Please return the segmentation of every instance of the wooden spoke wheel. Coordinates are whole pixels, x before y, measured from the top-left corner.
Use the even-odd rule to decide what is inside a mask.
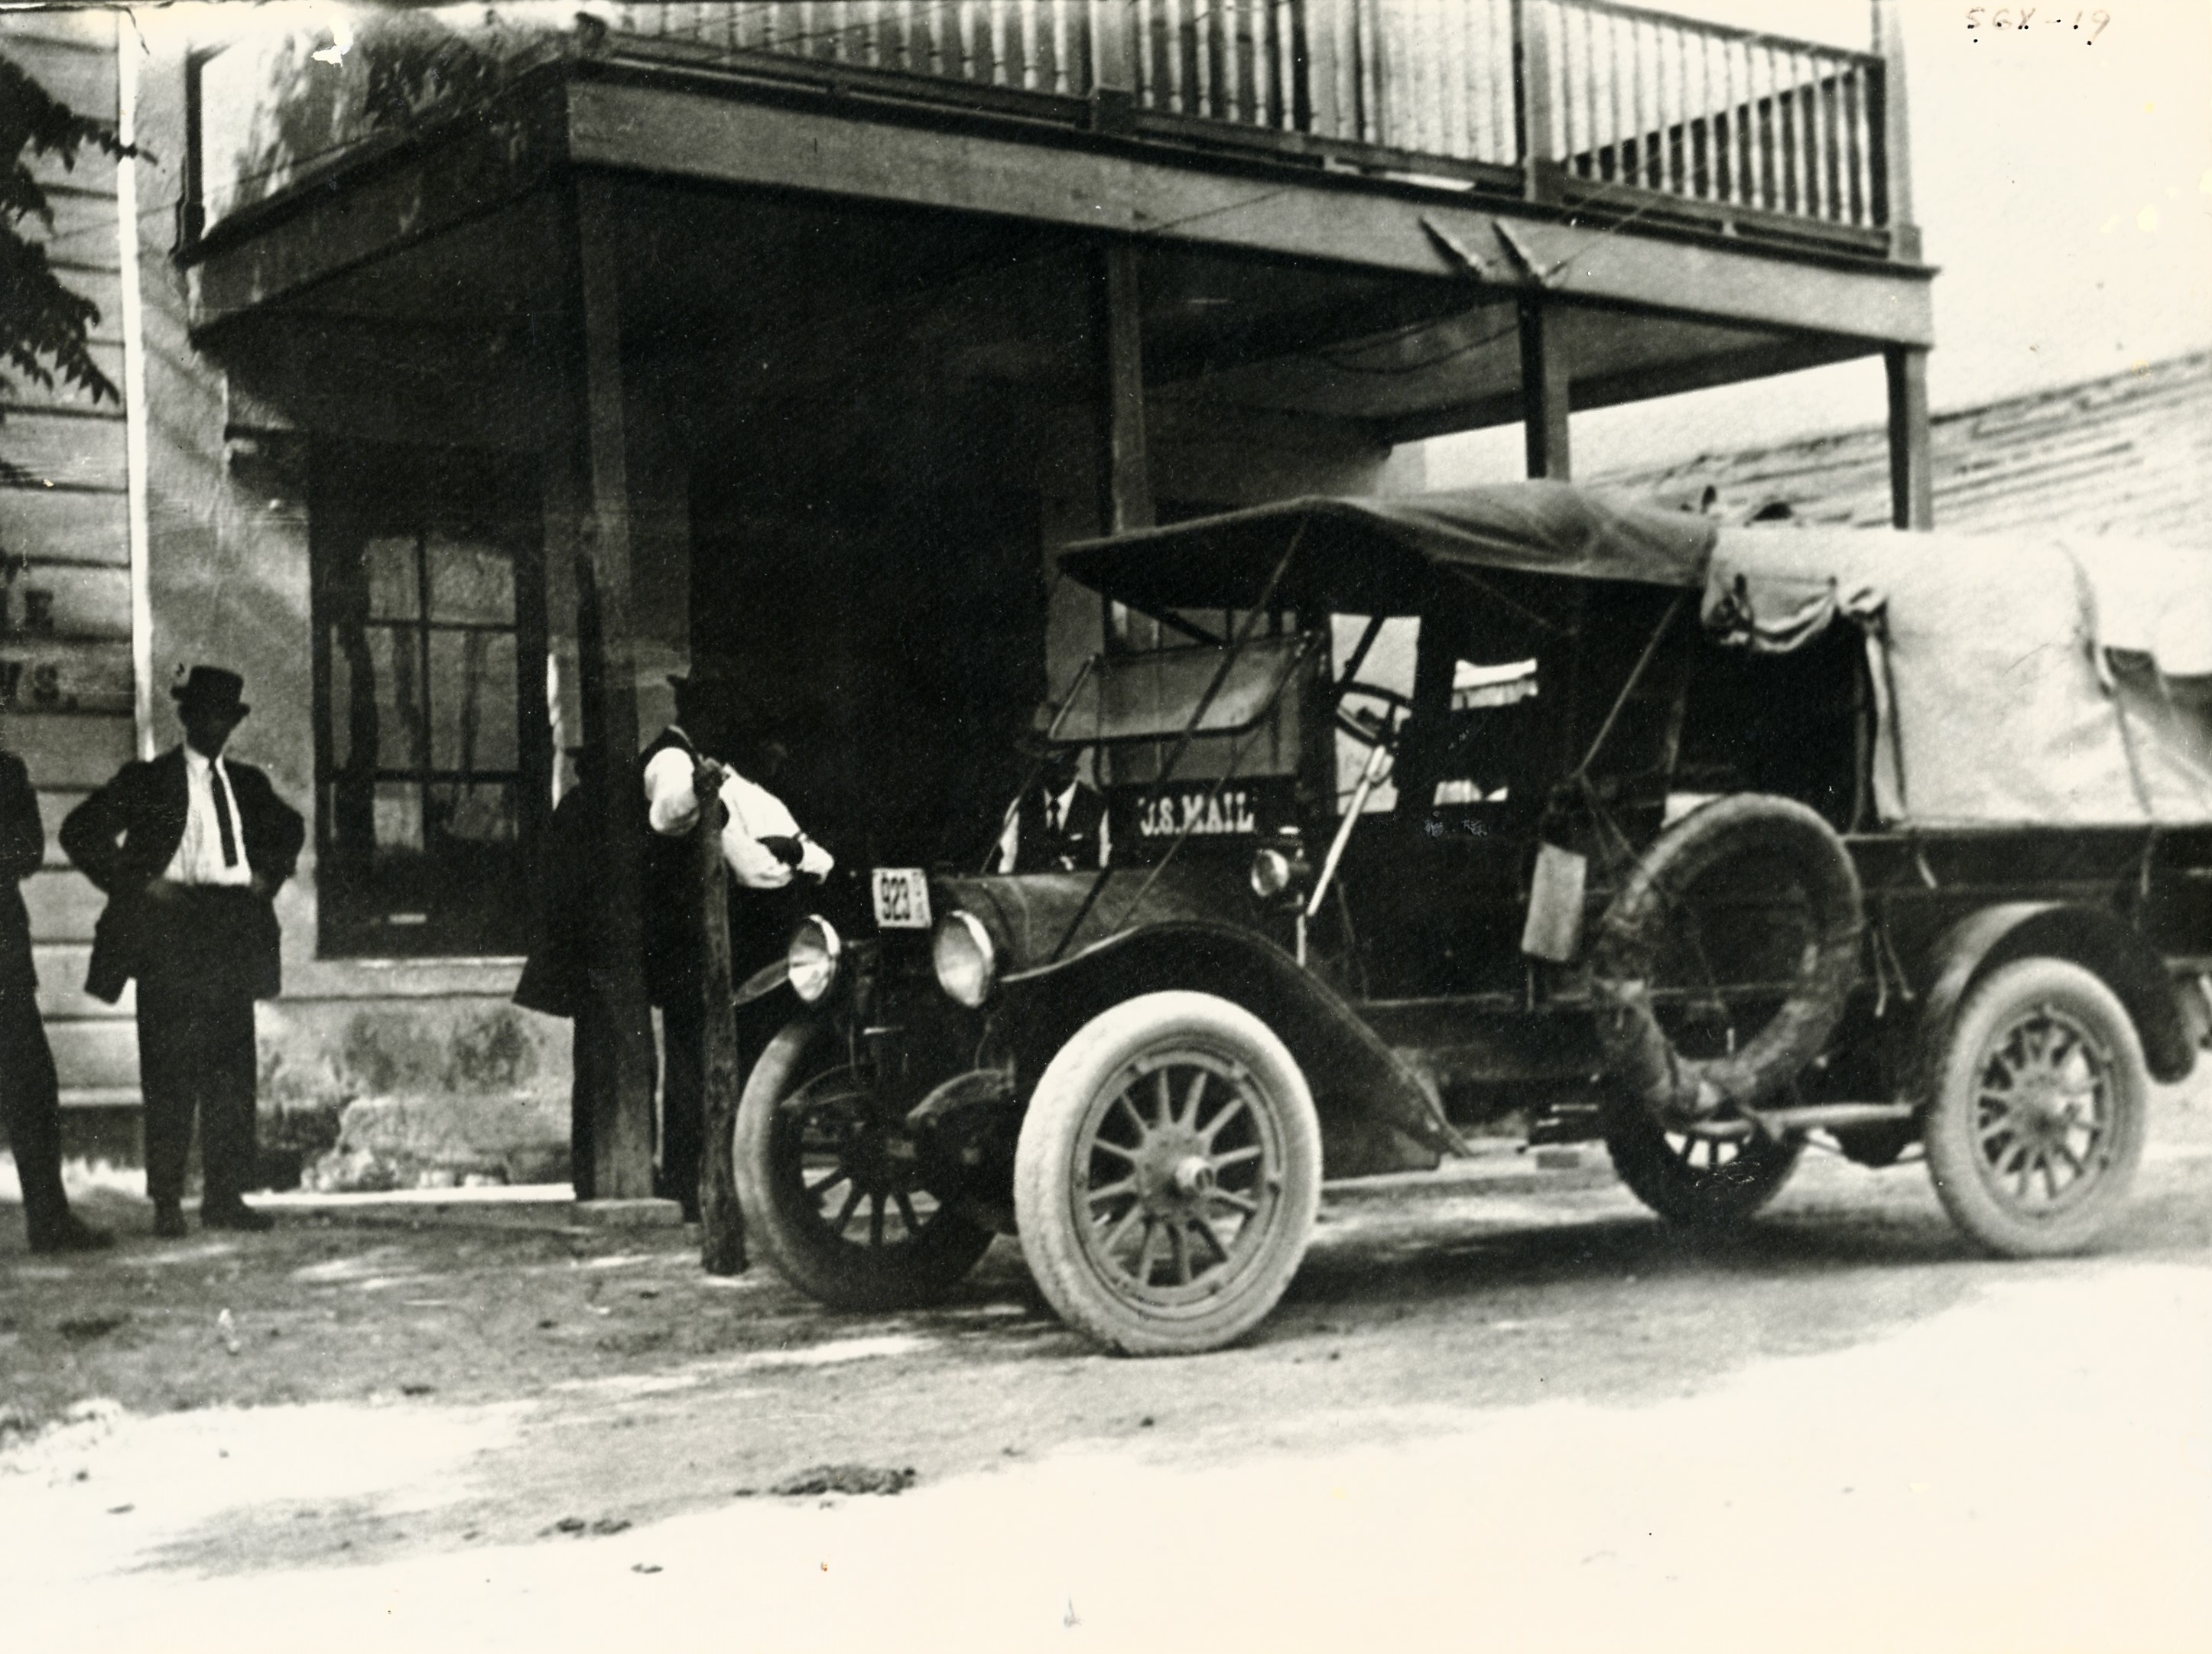
[[[1604,1138],[1616,1172],[1639,1200],[1671,1224],[1711,1231],[1727,1230],[1746,1222],[1775,1196],[1795,1170],[1802,1150],[1802,1140],[1759,1137],[1717,1140],[1662,1128],[1642,1104],[1623,1099],[1608,1109]]]
[[[1924,1137],[1930,1171],[1944,1206],[1961,1228],[1990,1250],[2007,1256],[2035,1256],[2076,1250],[2095,1238],[2123,1204],[2142,1154],[2149,1085],[2140,1039],[2124,1006],[2096,976],[2067,961],[2038,957],[2002,966],[1972,989],[1957,1012],[1941,1067]]]
[[[933,1163],[898,1119],[878,1111],[862,1077],[836,1061],[842,1054],[820,1027],[801,1022],[781,1032],[755,1068],[739,1103],[733,1148],[736,1182],[749,1232],[787,1280],[825,1304],[842,1308],[875,1310],[905,1307],[939,1298],[968,1274],[989,1244],[993,1234],[949,1204],[958,1171]]]
[[[1317,1213],[1321,1165],[1318,1122],[1304,1079],[1278,1037],[1248,1011],[1208,994],[1176,991],[1140,996],[1094,1019],[1059,1053],[1040,1081],[1023,1126],[1016,1157],[1016,1216],[1025,1253],[1042,1291],[1066,1322],[1127,1353],[1190,1353],[1221,1347],[1250,1329],[1273,1309],[1302,1260]]]

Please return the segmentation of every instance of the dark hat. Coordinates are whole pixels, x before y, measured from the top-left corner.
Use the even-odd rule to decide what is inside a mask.
[[[171,690],[182,711],[205,710],[243,719],[252,708],[240,699],[244,681],[239,674],[220,667],[196,664],[184,682]]]

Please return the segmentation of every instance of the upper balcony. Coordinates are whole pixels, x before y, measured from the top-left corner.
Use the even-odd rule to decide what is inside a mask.
[[[831,302],[889,317],[904,293],[964,277],[991,236],[1012,271],[1028,237],[1064,250],[1107,238],[1139,252],[1144,380],[1154,403],[1334,418],[1385,445],[1522,417],[1532,301],[1555,317],[1554,365],[1577,410],[1933,343],[1928,279],[1910,217],[1898,59],[1884,52],[1784,38],[1600,0],[757,0],[757,3],[586,3],[585,9],[360,12],[356,39],[276,32],[246,19],[233,43],[195,52],[186,100],[188,170],[179,239],[203,329],[337,280],[321,311],[454,326],[457,271],[484,326],[519,328],[567,301],[546,252],[564,234],[561,176],[615,179],[626,225],[656,227],[627,272],[642,339],[758,335],[756,362],[794,348],[787,314]],[[964,307],[953,358],[980,376],[1066,377],[1066,313],[1012,286]],[[917,360],[912,332],[890,328],[870,362]],[[793,385],[846,371],[826,343]]]
[[[716,71],[765,88],[818,88],[881,112],[895,106],[1120,136],[1155,145],[1551,204],[1595,218],[1613,216],[1881,257],[1896,252],[1889,168],[1900,122],[1883,56],[1595,0],[755,0],[752,3],[590,4],[576,14],[584,36],[558,38],[607,62]],[[381,89],[320,73],[308,38],[258,31],[205,63],[201,101],[208,143],[188,209],[198,231],[388,133],[400,95],[411,119],[561,48],[544,33],[511,24],[487,33],[398,40],[421,59],[412,76],[397,58]]]

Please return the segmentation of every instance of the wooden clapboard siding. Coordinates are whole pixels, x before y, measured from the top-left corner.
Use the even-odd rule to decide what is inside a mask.
[[[69,1089],[135,1090],[139,1079],[135,1021],[106,1018],[100,1020],[65,1020],[48,1023],[48,1037],[64,1085]]]
[[[0,546],[46,564],[104,565],[127,571],[129,561],[128,508],[123,479],[118,478],[112,488],[89,494],[36,489],[0,489]],[[0,426],[0,455],[7,453],[8,426]]]
[[[2179,544],[2212,544],[2212,353],[2205,351],[2093,380],[1938,415],[1930,423],[1936,525],[1944,530],[2118,534]],[[1717,490],[1721,515],[1739,521],[1772,502],[1787,502],[1796,520],[1878,526],[1891,520],[1887,438],[1881,428],[1871,427],[1607,477],[1600,480],[1686,499],[1709,484]]]
[[[24,757],[34,785],[40,788],[88,789],[104,784],[136,751],[135,722],[128,715],[48,714],[0,710],[0,745]]]
[[[53,1020],[126,1019],[135,1015],[135,986],[127,986],[118,1003],[112,1006],[88,994],[83,989],[91,949],[88,943],[53,943],[39,945],[33,951],[40,982],[38,1001],[42,1016]]]
[[[106,898],[83,875],[72,869],[47,868],[21,881],[21,890],[29,916],[33,939],[37,943],[90,943],[95,925]]]
[[[118,487],[125,479],[125,423],[119,410],[112,405],[101,410],[12,408],[0,432],[0,453],[29,476],[32,486],[51,490]]]
[[[40,554],[30,556],[27,565],[0,590],[0,651],[17,631],[30,628],[42,605],[46,613],[45,631],[53,638],[127,645],[131,638],[131,595],[128,568],[58,562]]]
[[[47,837],[46,867],[22,883],[40,981],[39,1000],[68,1106],[127,1117],[140,1097],[131,995],[109,1006],[82,992],[91,935],[105,898],[66,863],[57,838],[62,817],[135,754],[125,412],[113,399],[95,404],[74,386],[35,386],[19,375],[0,435],[0,455],[30,474],[33,487],[0,490],[0,548],[21,562],[0,593],[0,744],[24,757],[36,787]],[[52,205],[53,224],[41,232],[49,259],[65,285],[100,307],[90,344],[94,360],[119,391],[125,381],[115,165],[96,151],[82,151],[71,169],[46,160],[33,169]],[[19,15],[0,21],[0,46],[47,89],[81,113],[112,119],[116,112],[117,77],[112,14],[91,10]],[[35,606],[46,611],[37,630],[27,628]]]
[[[134,708],[133,673],[127,633],[121,641],[73,639],[16,632],[0,637],[0,703],[27,717],[51,714],[131,715]],[[59,784],[34,769],[33,784]]]

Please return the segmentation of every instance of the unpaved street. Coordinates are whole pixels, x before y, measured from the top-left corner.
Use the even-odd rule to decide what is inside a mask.
[[[2166,1098],[2130,1221],[2097,1257],[2028,1266],[1983,1262],[1953,1235],[1917,1166],[1878,1176],[1818,1156],[1749,1237],[1698,1248],[1669,1236],[1593,1166],[1561,1172],[1498,1154],[1453,1177],[1333,1192],[1317,1245],[1285,1305],[1246,1347],[1193,1360],[1135,1362],[1097,1356],[1042,1310],[1009,1244],[945,1310],[890,1318],[826,1317],[762,1271],[733,1284],[703,1278],[681,1232],[571,1230],[542,1210],[484,1208],[468,1224],[287,1218],[272,1237],[130,1241],[112,1257],[63,1266],[0,1252],[0,1594],[18,1647],[570,1648],[681,1637],[734,1648],[1364,1646],[1391,1628],[1497,1649],[1608,1646],[2183,1649],[2212,1639],[2212,1121]],[[902,1493],[781,1492],[823,1464],[914,1475]]]

